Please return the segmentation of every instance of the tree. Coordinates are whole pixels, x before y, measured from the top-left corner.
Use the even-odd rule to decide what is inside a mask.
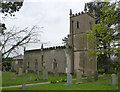
[[[93,30],[90,30],[86,32],[87,36],[88,34],[90,38],[94,38],[96,46],[96,48],[95,49],[90,49],[92,48],[92,45],[89,46],[88,54],[89,53],[93,53],[97,53],[99,57],[103,57],[104,57],[104,61],[106,62],[111,61],[110,58],[111,60],[111,55],[115,55],[116,53],[120,53],[114,44],[115,42],[116,44],[116,40],[120,40],[120,38],[119,38],[115,35],[117,32],[119,28],[118,26],[119,22],[118,18],[120,18],[118,10],[120,9],[120,7],[116,7],[118,6],[116,5],[120,3],[120,1],[116,2],[110,3],[102,3],[102,8],[100,8],[99,18],[98,19],[97,24],[94,24],[93,26]],[[109,64],[108,63],[104,63],[105,68],[104,68],[107,73]],[[98,60],[102,60],[99,58],[98,58]],[[92,39],[90,42],[92,43]],[[97,51],[97,52],[94,50],[96,49]],[[108,65],[107,67],[106,65],[107,65]]]
[[[4,14],[6,15],[4,16],[11,15],[9,16],[14,16],[16,15],[12,13],[19,11],[23,5],[23,1],[25,0],[15,0],[17,1],[13,0],[2,0],[1,2],[0,0],[1,6],[0,7],[0,11]]]
[[[39,29],[41,28],[34,26],[31,28],[26,28],[22,30],[18,30],[18,29],[14,27],[10,30],[7,30],[4,35],[0,36],[0,37],[2,40],[2,46],[1,47],[2,55],[7,58],[13,51],[16,53],[17,53],[17,52],[16,48],[17,49],[20,47],[25,45],[26,44],[31,43],[35,43],[39,41],[40,41],[37,37],[37,35],[41,35],[39,33]],[[5,49],[7,45],[7,49],[5,51]]]

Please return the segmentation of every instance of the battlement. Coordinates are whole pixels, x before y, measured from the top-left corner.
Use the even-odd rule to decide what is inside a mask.
[[[39,49],[27,50],[25,52],[37,51],[41,51],[44,50],[44,51],[48,50],[52,50],[61,49],[65,49],[67,47],[63,46],[56,46],[47,48]]]

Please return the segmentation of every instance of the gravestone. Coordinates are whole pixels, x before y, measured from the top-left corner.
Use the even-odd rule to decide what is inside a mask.
[[[25,73],[26,77],[28,74],[28,70],[26,68]]]
[[[63,84],[65,85],[69,85],[72,84],[72,75],[71,74],[67,74],[67,83]]]
[[[48,80],[48,73],[47,69],[43,68],[43,80]]]
[[[109,85],[113,86],[111,85],[116,85],[116,74],[112,74],[111,77],[111,84]]]
[[[30,76],[30,81],[32,81],[32,76]]]
[[[25,89],[26,88],[26,84],[24,83],[22,83],[22,89]]]
[[[18,75],[18,76],[22,76],[22,68],[19,68]]]
[[[90,82],[92,81],[92,72],[91,71],[87,71],[87,81]]]
[[[59,76],[58,69],[57,67],[54,71],[54,75],[57,76]]]
[[[78,84],[82,83],[82,71],[78,70],[77,71],[77,77],[76,84]]]
[[[16,75],[14,73],[11,77],[12,80],[15,80],[16,79]]]
[[[37,79],[36,77],[35,81],[40,81],[39,74],[39,70],[38,69],[36,73],[37,75]]]
[[[96,70],[94,73],[94,80],[97,81],[98,79],[98,72]]]
[[[105,73],[103,73],[103,80],[106,80],[107,78]]]

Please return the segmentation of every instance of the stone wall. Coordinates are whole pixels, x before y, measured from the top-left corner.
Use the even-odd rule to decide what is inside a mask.
[[[43,61],[44,60],[46,67],[47,65],[48,72],[53,72],[53,63],[55,59],[57,63],[58,72],[61,73],[66,73],[66,69],[67,65],[66,66],[67,62],[66,53],[66,49],[64,48],[57,48],[55,49],[47,49],[43,50],[43,55],[44,53],[43,59],[44,57]],[[24,55],[25,63],[25,70],[27,67],[27,65],[29,61],[29,66],[28,71],[35,71],[35,64],[36,60],[38,62],[39,70],[40,71],[42,71],[42,52],[39,50],[41,49],[37,50],[26,51]]]

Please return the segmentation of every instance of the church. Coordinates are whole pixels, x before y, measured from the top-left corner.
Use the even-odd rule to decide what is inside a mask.
[[[15,68],[11,68],[17,71],[18,68],[22,68],[24,72],[25,71],[27,70],[30,72],[35,72],[37,71],[42,72],[42,68],[45,67],[49,73],[54,73],[54,72],[57,68],[58,73],[72,73],[72,74],[76,73],[79,68],[81,70],[83,74],[86,74],[87,71],[91,71],[93,72],[97,70],[97,63],[96,56],[89,56],[87,52],[89,44],[90,44],[89,41],[87,34],[86,36],[82,36],[84,33],[90,29],[92,29],[92,25],[95,24],[94,14],[91,14],[88,12],[87,11],[86,5],[85,4],[84,12],[73,14],[72,15],[72,11],[70,8],[70,32],[68,38],[67,45],[65,46],[59,46],[47,48],[44,48],[43,44],[41,45],[41,49],[25,50],[24,51],[24,61],[22,65],[20,67],[16,65],[13,66]],[[92,61],[89,61],[89,57],[92,57]],[[15,67],[16,66],[16,69]]]

